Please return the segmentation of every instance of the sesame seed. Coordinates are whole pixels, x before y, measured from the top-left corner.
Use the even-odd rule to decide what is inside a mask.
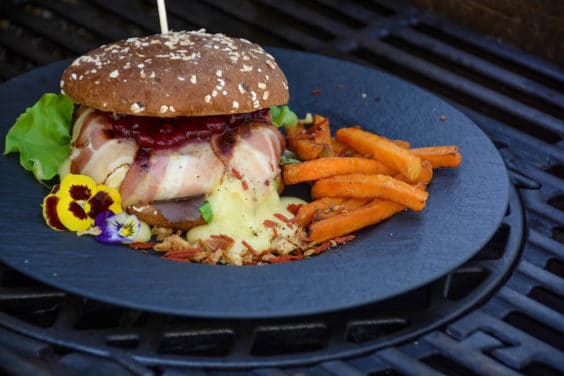
[[[196,84],[197,80],[197,79],[196,75],[192,75],[190,79],[190,80],[192,84]]]
[[[268,99],[269,95],[269,91],[265,91],[263,94],[262,99],[266,101]]]
[[[183,81],[186,79],[182,76],[178,76],[177,78],[179,81]]]
[[[77,74],[76,73],[72,73],[71,76],[72,79],[75,80],[77,79]]]
[[[215,90],[213,90],[211,94],[213,96],[211,97],[216,97],[217,95],[217,91]]]
[[[134,113],[138,113],[144,110],[144,106],[138,102],[134,102],[130,107],[130,110]]]
[[[216,72],[216,76],[218,77],[222,77],[222,72],[223,74],[222,70],[218,69]]]
[[[115,70],[111,72],[109,76],[111,78],[117,78],[119,75],[119,71],[117,70]]]
[[[266,89],[266,84],[261,82],[258,83],[258,88],[260,89],[264,89],[262,90]]]
[[[175,108],[171,105],[169,107],[169,111],[171,112],[175,112]]]
[[[233,101],[232,106],[234,109],[238,109],[239,107],[239,103],[237,101]]]
[[[168,111],[169,107],[166,105],[162,105],[160,108],[160,113],[164,113]]]
[[[253,70],[253,67],[252,66],[244,65],[243,66],[241,69],[242,72],[249,72]]]
[[[210,103],[211,99],[211,97],[209,94],[204,97],[204,101],[207,103]]]

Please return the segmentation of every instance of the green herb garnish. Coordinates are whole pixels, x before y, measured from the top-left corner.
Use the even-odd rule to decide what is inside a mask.
[[[199,210],[202,216],[206,223],[210,223],[212,221],[213,215],[212,209],[210,203],[207,201],[205,201],[203,205],[199,208]]]
[[[296,126],[298,122],[298,118],[296,114],[292,111],[291,111],[287,105],[282,106],[274,106],[270,107],[270,113],[273,123],[278,127],[292,127]]]
[[[279,164],[281,166],[287,165],[290,164],[300,163],[301,161],[293,154],[283,154],[280,159]]]

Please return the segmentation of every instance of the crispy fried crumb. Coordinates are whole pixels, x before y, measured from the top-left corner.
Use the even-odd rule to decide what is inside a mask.
[[[178,234],[173,234],[164,238],[161,243],[156,244],[153,249],[157,251],[165,252],[172,251],[178,251],[194,247],[193,245]]]
[[[162,242],[166,237],[170,236],[173,232],[173,230],[169,228],[159,227],[155,228],[153,228],[153,232],[159,242]]]

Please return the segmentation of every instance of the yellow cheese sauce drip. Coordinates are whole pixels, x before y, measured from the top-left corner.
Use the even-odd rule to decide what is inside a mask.
[[[303,204],[303,200],[292,197],[280,197],[274,184],[264,187],[259,195],[252,186],[244,190],[242,181],[226,173],[220,184],[208,195],[207,200],[211,207],[213,215],[211,222],[207,224],[193,228],[187,234],[187,240],[194,243],[199,239],[209,239],[211,235],[226,235],[234,239],[235,243],[226,254],[230,262],[238,265],[242,264],[242,258],[248,250],[243,241],[247,243],[255,250],[259,252],[271,249],[271,241],[273,237],[273,230],[263,224],[266,219],[277,223],[277,231],[279,236],[290,238],[295,236],[298,226],[296,225],[290,227],[273,214],[279,213],[288,219],[293,218],[293,214],[286,209],[290,203]]]

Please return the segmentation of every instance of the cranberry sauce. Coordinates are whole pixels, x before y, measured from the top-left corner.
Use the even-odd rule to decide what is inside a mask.
[[[264,109],[250,113],[212,116],[163,118],[148,117],[125,115],[117,115],[107,114],[112,124],[111,138],[122,138],[135,139],[141,148],[165,148],[189,142],[196,142],[209,141],[213,135],[220,135],[235,129],[245,123],[253,121],[270,120],[268,109]]]

